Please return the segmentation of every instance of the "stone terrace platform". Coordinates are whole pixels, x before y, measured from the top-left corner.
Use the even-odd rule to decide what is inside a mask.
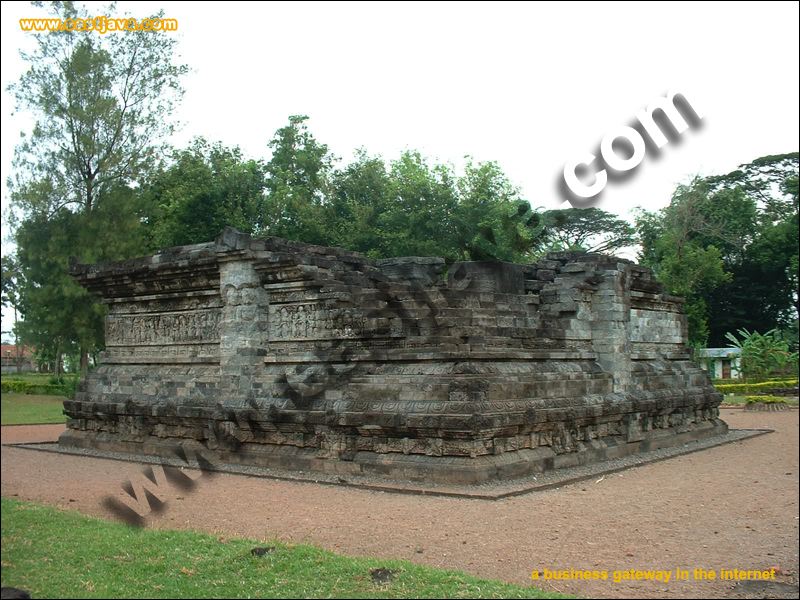
[[[272,238],[258,241],[229,228],[215,242],[168,249],[152,256],[113,264],[73,266],[73,276],[107,304],[106,351],[73,400],[65,402],[69,428],[60,438],[61,446],[176,458],[198,449],[211,462],[348,475],[384,476],[396,479],[465,484],[511,479],[563,467],[581,465],[715,436],[728,430],[717,409],[722,399],[701,369],[690,361],[681,299],[666,294],[647,269],[618,258],[584,253],[555,253],[532,265],[467,261],[446,265],[442,258],[410,257],[373,261],[355,253]]]

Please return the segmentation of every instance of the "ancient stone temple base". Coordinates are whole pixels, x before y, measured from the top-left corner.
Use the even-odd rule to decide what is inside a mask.
[[[64,446],[167,457],[183,456],[190,442],[210,459],[226,463],[344,475],[368,475],[446,483],[480,483],[598,461],[707,438],[728,431],[717,410],[722,398],[688,354],[682,300],[665,294],[647,269],[611,256],[558,252],[533,265],[483,262],[444,263],[443,259],[412,257],[372,261],[352,252],[273,239],[257,240],[227,229],[216,242],[169,249],[150,257],[112,264],[74,266],[73,276],[108,305],[105,352],[72,401],[65,402],[69,428],[58,441]]]

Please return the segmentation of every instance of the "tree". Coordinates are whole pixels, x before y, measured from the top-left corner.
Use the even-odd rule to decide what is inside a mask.
[[[379,221],[380,216],[386,211],[390,196],[391,180],[383,158],[371,156],[363,148],[356,152],[355,160],[341,169],[335,170],[332,177],[332,192],[330,209],[332,244],[363,253],[372,258],[381,258],[385,256],[384,232]]]
[[[474,163],[468,160],[464,173],[456,182],[458,204],[453,217],[460,260],[498,260],[524,262],[532,258],[532,252],[543,243],[544,221],[539,214],[533,211],[529,202],[522,198],[519,188],[514,186],[496,162]]]
[[[737,169],[725,175],[708,177],[706,182],[712,192],[724,189],[739,189],[762,206],[764,213],[774,221],[784,220],[797,212],[798,208],[798,164],[799,152],[764,156],[742,165]]]
[[[278,130],[268,145],[273,153],[265,167],[266,181],[266,196],[263,213],[258,228],[263,234],[323,245],[332,241],[327,208],[330,191],[329,182],[334,159],[327,146],[318,142],[310,132],[306,124],[308,117],[304,115],[289,116],[289,124]]]
[[[495,163],[467,163],[463,175],[458,176],[450,165],[433,163],[416,151],[407,151],[390,163],[361,149],[352,163],[338,169],[326,145],[317,141],[308,129],[305,116],[291,116],[287,126],[278,130],[270,143],[272,156],[265,166],[266,177],[263,219],[258,229],[261,235],[273,235],[313,243],[343,246],[375,258],[409,255],[441,256],[448,260],[524,260],[537,243],[541,227],[539,218]]]
[[[715,317],[711,320],[710,343],[717,345],[724,343],[727,332],[742,329],[765,331],[776,327],[785,328],[797,318],[798,308],[797,286],[798,238],[798,152],[786,154],[765,156],[743,165],[731,173],[705,178],[704,182],[715,201],[714,206],[728,210],[724,217],[727,223],[740,223],[741,233],[731,243],[732,250],[724,256],[725,268],[730,274],[730,280],[710,291],[708,298],[709,310]],[[739,198],[740,205],[734,206],[729,202],[719,202],[723,199]]]
[[[88,368],[88,352],[103,345],[103,330],[104,306],[93,301],[87,292],[73,280],[69,273],[70,260],[79,250],[81,260],[88,263],[102,262],[140,254],[144,246],[143,232],[140,226],[136,192],[124,186],[118,190],[104,194],[90,214],[61,210],[52,215],[34,214],[22,222],[16,230],[17,251],[20,270],[24,275],[20,291],[20,312],[23,318],[19,325],[21,338],[36,348],[38,354],[54,364],[56,371],[60,372],[62,354],[80,355],[81,369]]]
[[[431,165],[419,152],[407,151],[390,164],[389,175],[390,183],[384,212],[378,216],[377,224],[382,234],[382,255],[387,256],[442,256],[450,260],[456,259],[456,233],[452,217],[458,205],[454,176],[449,166],[438,164]]]
[[[239,148],[226,148],[219,143],[211,144],[203,139],[195,139],[189,148],[173,152],[171,164],[163,167],[150,177],[143,191],[143,204],[146,208],[146,230],[150,249],[154,251],[166,247],[204,242],[215,238],[227,225],[249,233],[256,233],[263,208],[265,180],[264,167],[259,161],[244,159]]]
[[[798,220],[798,153],[761,157],[726,175],[707,178],[706,182],[711,190],[738,194],[748,199],[754,208],[749,237],[739,240],[735,260],[726,261],[726,268],[731,274],[730,281],[709,293],[709,310],[715,315],[711,330],[711,342],[717,344],[723,343],[727,332],[742,329],[765,331],[776,327],[785,328],[798,318],[798,252],[800,224]],[[731,211],[730,218],[736,219],[736,211]]]
[[[158,141],[173,132],[174,122],[168,118],[181,94],[180,77],[187,72],[187,66],[172,63],[176,40],[165,33],[142,31],[103,35],[90,31],[63,31],[35,34],[36,50],[21,55],[31,66],[18,82],[10,87],[20,109],[30,111],[37,118],[33,129],[16,148],[14,167],[17,175],[12,188],[17,205],[27,212],[43,211],[50,214],[65,206],[88,214],[102,195],[115,186],[132,182],[157,158]],[[72,2],[52,2],[55,16],[63,19],[89,16]],[[41,196],[25,194],[28,186],[49,180],[53,192],[47,199],[50,204],[43,206],[36,202]]]
[[[20,370],[21,356],[17,324],[19,315],[20,297],[20,291],[24,283],[24,276],[20,268],[19,263],[15,256],[10,255],[2,257],[2,275],[0,280],[2,288],[2,293],[0,296],[0,304],[2,307],[11,306],[14,316],[14,323],[13,330],[16,355],[17,369]]]
[[[464,260],[525,260],[536,245],[541,228],[538,217],[495,162],[474,163],[468,160],[462,175],[458,176],[448,164],[431,164],[419,152],[407,151],[388,166],[381,158],[369,156],[365,151],[360,151],[354,163],[334,173],[331,209],[334,215],[335,243],[364,252],[376,258],[409,255],[439,255],[449,261]]]
[[[144,239],[137,235],[125,237],[137,225],[124,201],[132,197],[131,187],[157,159],[160,141],[174,129],[170,115],[181,94],[180,78],[188,69],[171,61],[176,41],[163,32],[122,32],[104,35],[89,31],[65,31],[36,34],[36,50],[21,55],[31,67],[11,89],[20,109],[30,111],[36,119],[33,129],[15,149],[15,178],[10,184],[12,202],[23,219],[16,233],[20,262],[26,281],[21,300],[27,334],[42,344],[49,334],[58,348],[73,344],[79,347],[82,371],[87,368],[89,350],[102,344],[102,310],[77,293],[76,287],[66,275],[67,259],[71,254],[84,262],[102,258],[124,258],[143,249],[132,242]],[[89,16],[72,2],[53,2],[50,6],[59,19]],[[48,235],[70,243],[60,244],[45,243]],[[124,222],[123,232],[112,229]],[[62,253],[38,256],[35,252]],[[62,317],[57,323],[53,317],[56,313]]]
[[[704,211],[704,206],[708,201],[707,190],[699,179],[688,185],[678,187],[668,207],[657,213],[639,212],[636,220],[642,247],[639,258],[641,263],[652,268],[657,278],[671,293],[686,297],[685,307],[689,329],[689,343],[694,346],[705,346],[708,339],[708,306],[705,298],[708,292],[730,278],[729,274],[725,271],[721,251],[713,244],[709,243],[702,237],[718,231],[722,224],[712,221]]]
[[[698,343],[720,346],[726,342],[726,332],[745,329],[761,331],[787,327],[797,319],[798,213],[798,153],[759,158],[726,175],[701,178],[677,189],[669,207],[657,213],[640,213],[636,223],[642,243],[641,261],[653,267],[661,281],[673,292],[687,296],[691,338]]]
[[[610,253],[635,244],[636,240],[635,229],[626,221],[612,214],[597,208],[570,208],[546,211],[543,215],[545,230],[545,238],[552,250],[584,250],[588,252]]]

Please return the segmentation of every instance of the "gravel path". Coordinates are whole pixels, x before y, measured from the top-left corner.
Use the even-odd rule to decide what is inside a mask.
[[[407,559],[436,567],[460,569],[484,577],[529,585],[532,570],[575,569],[623,570],[632,569],[758,569],[779,568],[778,582],[798,584],[798,411],[759,413],[725,408],[722,415],[732,428],[772,428],[777,432],[591,480],[498,501],[413,496],[221,474],[200,478],[192,491],[173,490],[162,513],[147,518],[148,527],[201,529],[224,535],[311,543],[345,554]],[[106,496],[121,494],[120,484],[141,472],[141,466],[130,463],[2,447],[2,495],[47,503],[107,518],[113,515],[100,504]],[[538,581],[539,587],[594,597],[758,597],[758,586],[737,587],[726,581],[646,581]],[[2,427],[2,443],[55,440],[62,426]]]

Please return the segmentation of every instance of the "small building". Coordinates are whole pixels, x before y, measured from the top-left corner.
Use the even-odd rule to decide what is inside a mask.
[[[708,371],[711,377],[715,379],[737,379],[741,378],[741,348],[707,348],[699,350],[700,365],[704,370]]]
[[[35,364],[33,358],[33,349],[26,346],[19,346],[12,344],[3,344],[0,348],[0,372],[5,373],[31,372],[36,370]]]

